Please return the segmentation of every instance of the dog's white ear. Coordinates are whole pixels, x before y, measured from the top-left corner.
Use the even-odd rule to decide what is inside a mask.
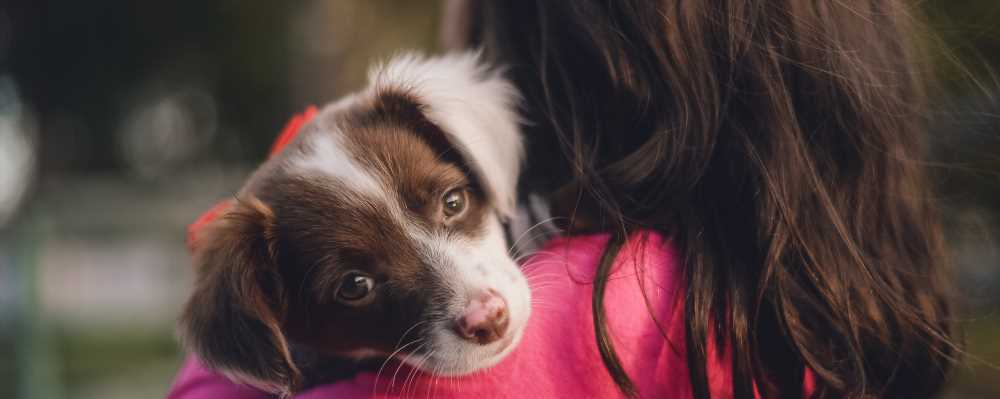
[[[520,97],[513,85],[501,76],[503,71],[484,65],[479,51],[450,54],[428,58],[412,53],[398,55],[386,63],[373,68],[369,73],[369,80],[375,90],[401,89],[417,97],[427,118],[443,130],[452,144],[468,162],[496,206],[502,218],[507,219],[513,215],[517,199],[516,189],[523,153],[519,114],[517,109]]]

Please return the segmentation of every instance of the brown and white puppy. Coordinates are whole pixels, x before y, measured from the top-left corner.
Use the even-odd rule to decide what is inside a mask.
[[[516,346],[530,314],[530,294],[526,280],[509,256],[501,223],[512,214],[522,149],[514,88],[497,73],[482,65],[474,53],[432,58],[404,54],[370,71],[368,88],[324,108],[283,151],[260,166],[237,195],[235,204],[198,236],[196,243],[197,284],[181,318],[181,333],[186,344],[206,365],[238,380],[285,395],[302,387],[303,372],[292,350],[349,358],[386,357],[398,349],[401,360],[423,370],[445,375],[465,374],[495,364]]]

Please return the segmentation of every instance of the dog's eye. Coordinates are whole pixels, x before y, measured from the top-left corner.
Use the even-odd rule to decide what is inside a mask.
[[[356,302],[365,298],[371,293],[374,288],[375,283],[373,278],[362,274],[358,272],[350,272],[344,276],[337,291],[337,299],[346,302]]]
[[[450,218],[460,214],[465,210],[467,201],[467,194],[465,188],[457,188],[449,191],[442,197],[443,205],[443,211],[445,216]]]

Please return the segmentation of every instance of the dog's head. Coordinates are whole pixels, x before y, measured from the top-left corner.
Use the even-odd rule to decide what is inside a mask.
[[[516,345],[529,316],[530,300],[527,282],[509,255],[501,223],[513,210],[521,152],[514,88],[496,73],[480,65],[474,53],[427,59],[403,55],[372,71],[369,88],[324,108],[283,151],[262,165],[241,190],[232,206],[200,234],[194,246],[198,280],[181,320],[181,332],[189,348],[209,366],[240,380],[275,391],[295,390],[301,376],[289,349],[294,346],[333,356],[363,357],[395,354],[409,364],[438,374],[463,374],[495,364]]]

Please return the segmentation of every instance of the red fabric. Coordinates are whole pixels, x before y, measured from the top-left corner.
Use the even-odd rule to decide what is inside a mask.
[[[187,237],[187,245],[190,252],[195,250],[197,236],[200,230],[208,223],[214,220],[228,207],[231,200],[225,200],[217,203],[208,210],[200,215],[193,223],[188,226]]]
[[[290,120],[289,120],[284,128],[273,144],[268,157],[272,157],[278,153],[290,142],[297,136],[303,125],[314,119],[318,111],[315,106],[310,105],[304,112],[296,115]]]
[[[270,158],[276,155],[289,143],[297,136],[303,126],[315,118],[318,112],[316,106],[310,105],[302,112],[293,116],[286,124],[272,145],[268,157]],[[193,223],[188,226],[187,237],[187,244],[190,251],[195,249],[198,232],[207,224],[214,220],[227,209],[232,200],[223,200],[216,204],[197,218]]]

